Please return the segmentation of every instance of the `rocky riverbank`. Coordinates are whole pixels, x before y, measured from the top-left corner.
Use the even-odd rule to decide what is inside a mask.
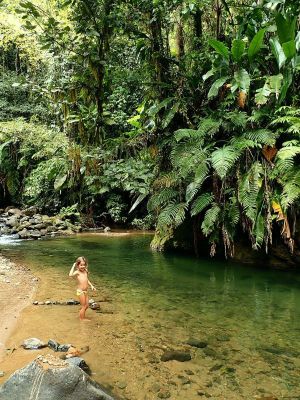
[[[70,220],[61,218],[58,216],[49,216],[44,214],[40,214],[35,207],[30,207],[22,210],[14,207],[8,207],[4,210],[0,208],[0,235],[13,235],[17,239],[39,239],[43,237],[52,237],[60,235],[67,235],[79,232],[83,229],[82,228],[79,223],[72,223]]]

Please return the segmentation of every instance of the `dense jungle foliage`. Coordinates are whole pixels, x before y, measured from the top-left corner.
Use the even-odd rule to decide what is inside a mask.
[[[264,249],[267,253],[275,238],[281,237],[292,252],[300,207],[300,3],[292,0],[122,0],[1,0],[0,5],[0,54],[1,58],[0,99],[0,198],[3,204],[36,205],[46,211],[80,214],[87,225],[110,223],[146,229],[155,227],[156,233],[152,243],[154,248],[162,249],[184,225],[188,227],[197,254],[200,242],[206,241],[211,255],[218,253],[229,257],[234,255],[234,244],[237,238],[246,237],[252,249]]]

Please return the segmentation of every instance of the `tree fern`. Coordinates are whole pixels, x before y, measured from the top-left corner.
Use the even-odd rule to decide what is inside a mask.
[[[193,203],[191,209],[191,215],[194,216],[199,214],[207,207],[211,204],[214,198],[213,194],[211,193],[206,193],[208,192],[201,194]]]

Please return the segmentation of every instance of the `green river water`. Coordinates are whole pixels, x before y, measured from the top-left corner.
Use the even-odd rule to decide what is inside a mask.
[[[88,258],[92,282],[108,288],[122,305],[126,318],[135,321],[144,329],[149,328],[149,337],[157,334],[164,338],[165,345],[170,348],[180,347],[188,338],[196,338],[208,343],[204,349],[194,349],[192,367],[206,366],[211,379],[206,382],[207,391],[217,388],[226,383],[227,393],[235,393],[237,397],[222,397],[222,393],[218,398],[230,399],[235,398],[258,398],[268,394],[281,399],[300,399],[300,345],[300,275],[292,272],[273,271],[208,259],[198,259],[180,255],[155,253],[150,250],[151,235],[134,234],[126,236],[114,237],[89,234],[83,234],[72,237],[37,241],[0,242],[0,250],[3,255],[39,269],[52,270],[65,275],[77,256],[83,255]],[[184,398],[178,395],[170,398]],[[146,337],[144,346],[148,346]]]

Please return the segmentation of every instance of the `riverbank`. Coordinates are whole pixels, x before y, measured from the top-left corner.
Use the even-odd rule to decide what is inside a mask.
[[[16,327],[18,320],[20,314],[24,308],[31,304],[37,285],[37,280],[27,267],[15,264],[2,256],[0,256],[0,307],[1,313],[0,336],[0,362],[2,361],[6,353],[12,351],[12,349],[6,351],[6,342]]]

